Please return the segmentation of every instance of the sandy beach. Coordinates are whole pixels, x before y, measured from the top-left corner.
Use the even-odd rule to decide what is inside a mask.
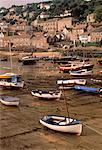
[[[61,96],[60,100],[55,100],[51,101],[41,100],[32,96],[30,92],[34,89],[40,89],[57,90],[58,88],[56,81],[62,77],[66,79],[69,78],[73,78],[67,73],[59,73],[58,65],[47,61],[40,61],[33,65],[28,66],[24,66],[18,62],[16,57],[13,58],[13,69],[17,74],[17,72],[21,73],[24,80],[25,84],[24,88],[20,90],[4,90],[0,89],[0,95],[15,96],[20,98],[20,103],[19,107],[9,107],[4,105],[0,103],[0,149],[3,150],[70,150],[102,150],[102,97],[99,95],[93,95],[88,93],[84,93],[72,90],[65,91],[65,96],[67,101],[70,114],[71,117],[79,119],[83,124],[83,131],[81,136],[71,135],[67,133],[62,133],[53,131],[44,127],[39,123],[39,119],[45,115],[52,114],[67,115],[65,103],[64,99],[64,95]],[[96,59],[90,61],[95,64],[94,69],[94,74],[92,78],[94,77],[98,79],[102,79],[102,76],[96,74],[98,71],[102,70],[102,67],[97,63]],[[90,79],[92,77],[87,77],[87,85],[93,87],[102,87],[102,85],[97,84],[93,83]],[[9,61],[5,62],[1,62],[1,66],[10,67]]]

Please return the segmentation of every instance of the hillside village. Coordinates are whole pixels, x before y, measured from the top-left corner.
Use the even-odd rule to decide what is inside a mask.
[[[55,49],[68,49],[72,47],[95,46],[101,47],[102,45],[102,20],[98,22],[96,20],[95,13],[89,13],[86,17],[84,21],[80,21],[74,17],[71,9],[67,9],[63,10],[63,12],[55,16],[52,16],[48,13],[51,8],[54,5],[52,1],[48,1],[50,2],[42,2],[34,4],[29,4],[21,6],[15,6],[15,5],[7,9],[5,8],[1,8],[0,11],[0,49],[8,49],[8,43],[13,43],[13,44],[12,48],[22,50],[30,49],[34,50],[38,49],[42,50]],[[37,12],[35,11],[37,8]]]
[[[102,150],[102,71],[102,0],[0,0],[0,6],[11,6],[8,8],[1,7],[0,10],[0,130],[0,149],[3,150]],[[26,4],[27,3],[32,1],[34,2],[43,1],[38,3],[32,3]],[[11,5],[11,3],[19,3],[18,5]],[[24,2],[25,5],[19,5]]]

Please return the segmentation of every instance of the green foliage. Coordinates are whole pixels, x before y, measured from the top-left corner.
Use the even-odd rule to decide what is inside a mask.
[[[96,15],[96,21],[101,22],[102,20],[102,5],[101,5],[97,7],[96,7],[95,11]]]
[[[98,47],[102,46],[102,41],[97,41],[99,42],[88,42],[86,43],[76,42],[76,46],[80,46],[81,45],[83,47],[87,47],[94,46]]]
[[[30,19],[31,21],[37,18],[38,15],[43,11],[47,13],[50,17],[54,17],[61,14],[62,12],[63,14],[65,10],[72,10],[72,14],[74,18],[79,19],[77,20],[82,21],[86,20],[86,16],[91,13],[95,12],[96,14],[96,21],[102,21],[102,0],[92,0],[88,1],[84,0],[51,0],[53,1],[45,2],[50,4],[52,2],[51,8],[47,10],[45,9],[41,10],[39,6],[38,7],[38,3],[27,4],[26,6],[20,5],[22,6],[14,6],[16,9],[16,14],[18,14],[18,15],[23,13],[24,12],[29,12],[27,13],[34,11],[34,15],[32,19]],[[6,15],[7,12],[6,11],[3,15],[2,13],[3,16]],[[4,8],[0,8],[0,10],[2,9]]]
[[[87,15],[94,12],[96,9],[96,7],[100,7],[98,6],[102,5],[102,0],[92,0],[88,1],[82,0],[53,0],[54,7],[51,13],[53,13],[53,16],[58,14],[62,12],[67,9],[71,9],[72,11],[72,15],[76,18],[80,20],[85,20]],[[99,18],[97,15],[97,19],[100,20],[102,20],[101,17],[100,9],[102,10],[102,6],[99,10],[96,10],[100,12],[98,13],[99,15],[100,13]]]

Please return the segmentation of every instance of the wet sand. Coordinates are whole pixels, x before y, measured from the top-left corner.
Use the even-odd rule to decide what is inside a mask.
[[[13,62],[13,71],[21,73],[25,82],[25,87],[20,90],[4,90],[0,89],[1,95],[16,96],[20,98],[20,103],[19,107],[10,107],[0,104],[0,150],[69,150],[67,149],[74,150],[102,150],[102,99],[99,95],[95,95],[84,93],[79,92],[72,90],[65,91],[65,96],[67,100],[70,116],[78,119],[82,121],[83,125],[83,131],[81,136],[71,135],[67,133],[61,133],[53,131],[44,127],[39,123],[39,119],[43,116],[49,114],[67,115],[65,103],[63,94],[59,100],[48,101],[44,100],[40,100],[34,97],[29,92],[34,89],[44,89],[55,90],[59,88],[56,84],[57,79],[59,79],[63,76],[65,78],[72,78],[66,73],[59,73],[58,66],[57,64],[53,64],[47,61],[42,61],[38,62],[34,65],[27,66],[23,66],[14,59]],[[93,84],[88,76],[87,85],[95,87],[102,87],[101,85]],[[102,69],[95,61],[91,61],[95,63],[94,72],[95,73]],[[1,66],[9,66],[9,61],[7,62],[1,62]],[[102,78],[102,76],[97,76],[97,78]],[[88,125],[89,127],[85,126]],[[96,75],[93,76],[96,77]]]

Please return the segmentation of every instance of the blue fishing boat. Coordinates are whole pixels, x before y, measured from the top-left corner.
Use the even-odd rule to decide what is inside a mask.
[[[91,93],[94,93],[99,94],[97,93],[102,94],[102,88],[95,88],[83,86],[79,86],[78,85],[74,86],[74,89],[77,90]]]

